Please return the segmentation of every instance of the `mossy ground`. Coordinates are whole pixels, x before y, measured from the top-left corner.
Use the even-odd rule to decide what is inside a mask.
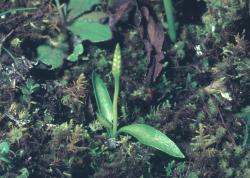
[[[36,62],[36,48],[45,41],[46,36],[54,37],[58,33],[66,33],[61,30],[58,13],[51,0],[20,0],[8,1],[2,0],[0,4],[0,12],[13,8],[35,6],[39,10],[8,14],[0,20],[0,31],[1,39],[10,34],[1,44],[6,50],[1,49],[0,64],[0,139],[9,142],[11,151],[9,155],[10,163],[0,162],[0,177],[8,178],[17,177],[26,177],[57,178],[62,177],[85,178],[91,177],[100,178],[135,178],[142,177],[205,178],[250,178],[250,163],[249,140],[244,140],[249,133],[245,132],[246,124],[250,125],[250,110],[243,109],[250,105],[250,55],[249,51],[250,31],[250,17],[249,2],[242,0],[206,0],[174,1],[175,15],[178,38],[174,45],[165,34],[163,70],[155,82],[146,82],[145,77],[149,67],[146,50],[138,29],[127,21],[122,21],[114,30],[114,37],[110,41],[96,44],[85,42],[85,52],[76,63],[66,62],[59,69],[51,70],[46,66]],[[159,129],[173,139],[186,155],[186,159],[177,159],[167,156],[161,152],[142,145],[131,138],[121,136],[119,146],[115,149],[109,149],[105,130],[96,119],[95,113],[96,109],[91,84],[91,74],[95,69],[107,83],[111,93],[113,92],[110,62],[113,56],[113,49],[118,41],[122,48],[123,70],[121,80],[121,89],[119,100],[120,126],[129,123],[146,123]],[[161,0],[147,2],[156,19],[164,23],[164,12]]]

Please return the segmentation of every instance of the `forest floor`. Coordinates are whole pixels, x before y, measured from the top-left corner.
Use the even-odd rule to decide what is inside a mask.
[[[173,20],[165,18],[171,16],[171,5],[164,9],[163,0],[9,0],[0,0],[0,6],[0,178],[7,178],[93,178],[242,178],[250,178],[250,141],[249,137],[250,125],[250,4],[248,0],[173,0]],[[121,50],[122,66],[118,104],[119,127],[136,123],[150,125],[168,136],[180,149],[186,158],[177,158],[158,150],[140,143],[134,138],[125,134],[118,135],[114,144],[101,121],[97,119],[98,105],[94,94],[92,74],[94,70],[104,80],[112,99],[113,93],[112,61],[116,44],[120,44]]]

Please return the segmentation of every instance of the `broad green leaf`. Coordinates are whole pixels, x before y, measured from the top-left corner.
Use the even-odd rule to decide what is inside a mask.
[[[108,25],[104,25],[97,22],[89,23],[90,22],[80,21],[78,20],[66,28],[76,35],[80,37],[81,40],[88,40],[92,42],[100,42],[108,40],[112,38],[112,33],[110,28]]]
[[[38,56],[38,60],[47,65],[52,67],[51,68],[52,70],[58,68],[63,64],[63,60],[65,56],[65,55],[63,50],[59,48],[55,48],[48,45],[42,45],[37,48]]]
[[[105,119],[112,124],[113,118],[113,108],[111,99],[107,89],[104,83],[100,77],[94,72],[93,71],[92,78],[92,83],[94,91],[94,93],[98,109],[98,112],[101,117]]]
[[[83,45],[80,43],[79,43],[75,45],[74,48],[73,53],[70,54],[67,59],[72,62],[76,62],[78,59],[79,55],[81,55],[84,51]]]
[[[70,0],[69,4],[68,5],[69,15],[68,13],[68,18],[71,20],[85,12],[91,10],[91,9],[93,6],[101,3],[100,0]]]
[[[118,132],[118,134],[123,132],[126,133],[127,133],[133,136],[137,139],[143,144],[147,145],[162,151],[172,156],[181,158],[185,158],[184,154],[183,154],[174,142],[164,134],[158,130],[148,125],[142,124],[133,124],[131,125],[122,127]]]
[[[96,113],[98,119],[103,126],[109,129],[113,128],[112,127],[112,124],[106,119],[102,117],[99,113]]]
[[[94,11],[96,12],[92,12],[82,15],[81,17],[77,18],[77,21],[82,21],[91,23],[96,22],[102,21],[101,20],[106,18],[109,17],[107,13],[100,11]]]

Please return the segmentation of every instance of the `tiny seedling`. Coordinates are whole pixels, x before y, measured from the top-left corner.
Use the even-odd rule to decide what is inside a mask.
[[[40,87],[41,86],[37,83],[36,83],[31,79],[27,79],[24,85],[20,88],[22,93],[22,99],[28,103],[28,104],[30,108],[32,94],[38,91],[39,91]]]
[[[124,133],[130,134],[143,144],[147,145],[162,151],[165,153],[175,157],[181,158],[185,158],[184,154],[181,151],[173,141],[164,134],[158,130],[148,125],[144,124],[133,124],[122,127],[118,130],[118,111],[117,109],[118,105],[119,83],[121,72],[121,52],[120,47],[121,46],[117,45],[115,51],[112,66],[112,73],[114,80],[114,91],[113,102],[112,102],[109,94],[107,88],[102,80],[99,75],[93,72],[92,77],[92,81],[94,92],[95,97],[98,109],[98,111],[96,114],[98,119],[107,130],[110,137],[115,140],[119,134]]]

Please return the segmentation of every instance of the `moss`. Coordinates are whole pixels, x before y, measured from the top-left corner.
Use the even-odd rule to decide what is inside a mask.
[[[0,21],[1,36],[5,37],[9,31],[15,30],[1,44],[8,52],[1,47],[0,76],[0,141],[9,140],[11,153],[9,155],[11,162],[7,169],[0,166],[0,176],[9,177],[17,177],[27,170],[31,177],[79,177],[83,175],[89,177],[165,177],[168,171],[168,176],[173,178],[184,177],[192,178],[201,177],[207,178],[211,177],[248,178],[250,174],[249,167],[249,160],[248,141],[243,147],[244,131],[247,121],[247,108],[249,104],[250,77],[249,33],[247,1],[239,0],[204,0],[199,3],[197,10],[191,13],[188,6],[198,3],[194,0],[174,2],[177,32],[177,40],[174,45],[166,38],[163,46],[164,58],[161,62],[163,69],[155,83],[148,83],[145,79],[148,69],[154,61],[148,61],[147,56],[147,47],[142,39],[148,39],[143,33],[145,20],[140,11],[144,5],[150,8],[150,12],[154,13],[153,17],[158,23],[164,22],[164,17],[162,1],[135,1],[139,3],[113,28],[114,35],[112,40],[96,44],[84,41],[85,51],[76,63],[65,61],[61,68],[50,72],[36,61],[36,46],[43,44],[46,38],[53,39],[59,32],[71,37],[60,28],[66,24],[61,24],[53,1],[25,0],[18,3],[6,2],[0,2],[1,13],[18,5],[37,7],[39,11],[20,12],[9,14]],[[121,78],[121,92],[118,105],[123,109],[119,111],[122,115],[121,126],[130,123],[147,123],[159,129],[174,139],[187,155],[188,160],[182,161],[169,162],[170,158],[137,144],[130,142],[127,137],[122,137],[116,149],[110,149],[108,144],[107,135],[103,134],[103,127],[95,119],[96,107],[93,100],[93,94],[88,83],[93,69],[105,77],[107,84],[111,83],[112,78],[109,72],[114,46],[118,41],[121,45],[123,60],[123,74]],[[92,9],[95,11],[109,9],[106,1]],[[65,39],[67,43],[74,44],[74,37]],[[108,85],[109,90],[113,92],[113,87]],[[119,4],[126,3],[119,0]]]
[[[248,168],[247,167],[244,171],[243,176],[245,178],[247,178],[250,174],[250,169]]]
[[[199,178],[199,173],[195,172],[190,172],[187,178]]]
[[[232,168],[228,168],[224,170],[225,174],[225,177],[227,177],[225,178],[232,177],[233,173],[233,169]]]
[[[221,176],[230,177],[245,177],[245,170],[248,169],[249,163],[248,155],[250,155],[246,152],[247,151],[241,148],[243,147],[238,146],[234,146],[230,144],[226,144],[223,151],[220,154],[219,158],[224,160],[222,161],[220,161],[220,166]],[[238,152],[237,153],[237,154],[234,153]]]
[[[88,91],[88,82],[85,75],[83,73],[81,74],[80,74],[77,80],[73,82],[72,86],[68,87],[66,87],[63,89],[63,93],[64,95],[62,99],[62,103],[70,108],[72,113],[74,112],[76,113],[80,112],[80,108],[81,110],[86,102],[86,99]]]

